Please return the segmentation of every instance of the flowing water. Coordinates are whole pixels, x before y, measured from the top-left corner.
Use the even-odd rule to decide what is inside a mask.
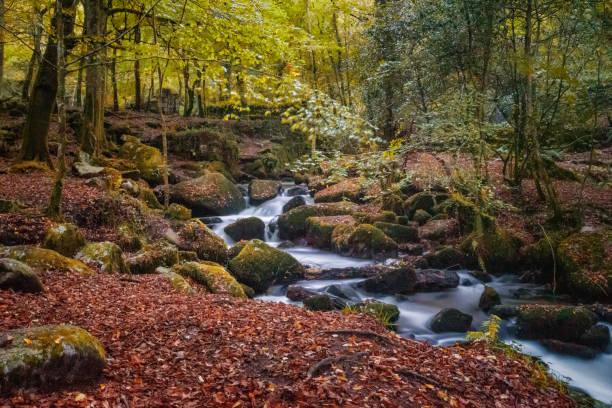
[[[438,292],[418,293],[408,296],[378,295],[366,292],[357,288],[355,284],[363,279],[331,280],[313,280],[296,282],[300,286],[317,291],[322,291],[327,287],[334,285],[343,288],[344,292],[350,294],[351,300],[375,299],[398,306],[401,314],[397,323],[398,332],[401,336],[410,337],[437,345],[452,345],[464,339],[464,333],[434,333],[428,327],[429,322],[434,315],[445,307],[454,307],[474,317],[472,328],[478,328],[487,319],[487,315],[479,309],[478,304],[484,285],[466,271],[459,271],[460,285],[456,288]],[[501,331],[502,340],[512,342],[521,347],[523,352],[539,357],[548,364],[554,373],[592,396],[608,404],[612,404],[612,346],[594,359],[588,360],[570,356],[552,353],[535,341],[518,340],[512,336],[512,321],[503,321]],[[292,197],[287,196],[284,191],[277,197],[257,206],[249,206],[238,214],[220,217],[221,222],[210,227],[230,245],[235,242],[222,230],[229,224],[241,218],[257,216],[266,224],[266,242],[272,246],[279,246],[278,232],[274,227],[274,221],[282,212],[282,208]],[[362,266],[373,263],[373,261],[345,257],[326,251],[305,246],[295,246],[284,250],[292,255],[305,266],[325,269]],[[526,302],[515,297],[516,292],[537,294],[543,288],[530,284],[520,283],[514,274],[494,278],[488,285],[494,287],[500,295],[504,305],[512,305]],[[258,296],[258,299],[299,305],[302,302],[293,302],[285,296],[286,288],[282,286],[272,286],[265,295]],[[309,196],[303,196],[307,204],[312,204],[314,200]],[[611,330],[612,325],[606,324]]]

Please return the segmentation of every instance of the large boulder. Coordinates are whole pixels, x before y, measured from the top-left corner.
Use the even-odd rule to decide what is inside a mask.
[[[277,196],[281,188],[281,182],[274,180],[261,180],[257,179],[250,182],[248,187],[249,199],[250,204],[254,205],[258,205],[264,202],[274,198]]]
[[[351,178],[349,179],[345,179],[336,184],[325,188],[315,193],[314,199],[316,203],[320,203],[339,202],[345,200],[345,199],[356,203],[360,202],[363,195],[363,188],[362,190],[360,179],[356,178]]]
[[[501,300],[500,296],[495,289],[489,286],[485,286],[483,291],[479,300],[479,308],[485,311],[489,311],[493,307],[501,304]]]
[[[453,247],[448,246],[444,246],[436,251],[423,256],[429,268],[439,269],[452,268],[458,269],[460,267],[465,264],[465,257],[463,253],[457,249]]]
[[[163,156],[157,148],[143,144],[136,137],[130,136],[123,136],[124,142],[119,151],[119,156],[132,162],[140,172],[141,177],[151,184],[156,185],[161,184],[163,180]]]
[[[17,260],[8,258],[0,259],[0,289],[11,289],[15,291],[30,293],[37,293],[43,291],[43,286],[40,280],[34,271],[27,265]]]
[[[83,383],[97,379],[101,374],[106,362],[106,356],[102,344],[93,336],[84,329],[68,325],[55,325],[12,330],[0,334],[0,395],[5,395],[20,389],[39,386],[43,387]]]
[[[444,308],[434,316],[431,322],[430,326],[433,331],[437,333],[446,332],[465,332],[469,330],[473,319],[471,315],[463,313],[457,309],[451,308]]]
[[[414,215],[417,210],[423,210],[430,214],[434,214],[434,207],[436,204],[434,196],[430,193],[426,192],[421,192],[413,195],[406,200],[404,204],[404,209],[407,215],[412,219]]]
[[[170,267],[179,262],[179,252],[176,246],[163,241],[159,241],[151,245],[146,246],[135,254],[127,258],[126,262],[132,274],[153,274],[158,267]]]
[[[109,273],[120,273],[122,274],[129,273],[129,269],[122,256],[122,251],[119,246],[112,242],[93,242],[85,245],[76,256],[77,259],[87,264],[93,264],[98,266],[103,271]]]
[[[366,300],[366,301],[358,303],[352,306],[353,309],[359,313],[370,314],[374,316],[382,322],[382,323],[387,324],[395,322],[399,319],[400,312],[398,307],[395,305],[382,302],[374,300]]]
[[[304,197],[298,195],[291,198],[288,202],[284,204],[282,208],[282,212],[283,214],[293,209],[306,204]]]
[[[531,339],[554,339],[566,342],[577,343],[584,334],[596,323],[597,317],[594,313],[585,307],[528,304],[519,307],[517,319],[516,323],[517,327],[517,333],[520,338]]]
[[[286,190],[286,195],[290,197],[298,196],[303,195],[308,195],[309,193],[308,187],[303,185],[297,185],[292,187],[291,187]]]
[[[343,225],[337,226],[334,230],[332,236],[332,245],[335,251],[343,255],[361,258],[369,258],[380,259],[393,258],[397,257],[397,252],[398,248],[397,243],[387,236],[384,232],[370,224],[362,224],[357,226]]]
[[[214,262],[203,261],[199,262],[188,262],[176,265],[171,270],[184,277],[188,277],[199,284],[204,286],[210,292],[216,294],[226,294],[234,297],[245,298],[247,297],[242,286],[236,280],[224,267]]]
[[[306,308],[313,311],[330,311],[335,309],[334,304],[330,296],[326,295],[314,295],[304,299],[303,303]]]
[[[306,229],[306,220],[310,217],[332,216],[343,215],[350,215],[354,210],[354,206],[346,203],[330,203],[326,204],[306,205],[295,208],[286,213],[279,216],[278,221],[279,233],[281,239],[293,239],[305,237]]]
[[[235,222],[228,225],[224,228],[224,232],[228,235],[235,241],[255,239],[264,240],[265,232],[265,223],[260,219],[256,217],[241,218]]]
[[[522,245],[521,240],[509,231],[501,228],[497,228],[488,230],[481,234],[474,232],[467,237],[461,245],[461,249],[467,256],[467,260],[471,267],[478,268],[483,265],[488,273],[497,275],[507,273],[518,273],[520,269],[520,255],[519,251]]]
[[[46,231],[42,246],[45,248],[53,250],[65,256],[70,257],[74,255],[85,243],[83,235],[76,225],[68,223],[60,223],[52,226]]]
[[[605,351],[605,350],[610,342],[610,331],[608,327],[604,325],[600,324],[596,324],[589,329],[580,337],[579,342],[581,344],[597,350],[601,352]]]
[[[338,216],[333,216],[311,217],[307,218],[305,223],[306,233],[306,239],[309,245],[310,245],[320,248],[330,249],[331,247],[333,230],[340,225],[344,225],[351,226],[356,224],[356,222],[352,216],[348,215],[342,215]]]
[[[424,225],[428,220],[432,218],[432,216],[426,211],[421,209],[417,209],[412,217],[413,221],[417,222],[420,225]]]
[[[455,271],[449,270],[425,269],[417,269],[415,273],[417,277],[417,281],[415,285],[414,290],[418,292],[432,292],[455,288],[459,285],[459,276]]]
[[[607,302],[612,302],[612,228],[597,232],[588,232],[576,233],[561,241],[557,249],[557,260],[563,281],[569,293],[581,299],[590,300],[601,300]]]
[[[80,261],[70,258],[64,256],[55,251],[31,246],[6,246],[0,248],[0,257],[6,257],[18,260],[26,264],[31,267],[43,270],[57,270],[78,273],[85,275],[93,275],[94,273],[89,267]]]
[[[186,221],[192,218],[192,210],[180,204],[173,203],[169,205],[164,214],[166,218],[173,220]]]
[[[289,299],[293,301],[303,301],[309,297],[317,295],[318,293],[298,285],[289,285],[287,289],[286,296]]]
[[[197,293],[185,278],[179,274],[173,271],[168,270],[162,267],[157,269],[165,279],[167,279],[173,289],[180,293],[189,295]]]
[[[374,226],[382,231],[389,237],[399,244],[403,243],[414,242],[419,242],[419,237],[418,228],[411,226],[407,226],[394,223],[384,222],[374,222]]]
[[[233,183],[220,173],[210,173],[197,178],[184,181],[172,186],[171,193],[172,200],[192,209],[195,215],[224,215],[238,212],[242,210],[246,207],[245,201],[240,191]]]
[[[178,231],[176,243],[181,250],[188,251],[195,251],[200,259],[210,261],[217,262],[223,264],[227,261],[227,245],[223,239],[217,235],[199,220],[193,219],[181,225]]]
[[[408,294],[413,293],[417,280],[415,272],[411,267],[405,266],[394,268],[390,267],[380,274],[369,278],[364,281],[359,283],[360,288],[361,287],[368,292],[390,294]]]
[[[295,281],[301,278],[304,273],[304,268],[297,260],[290,255],[278,249],[271,247],[259,240],[252,240],[247,242],[240,251],[229,263],[229,269],[234,276],[241,282],[249,286],[259,293],[263,292],[270,286],[275,283],[287,283]]]
[[[419,233],[421,238],[433,241],[444,241],[450,238],[457,236],[458,230],[458,225],[456,219],[430,219],[429,221],[419,228]]]

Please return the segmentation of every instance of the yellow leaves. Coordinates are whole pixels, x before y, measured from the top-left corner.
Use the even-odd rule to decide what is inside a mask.
[[[353,390],[359,390],[363,389],[363,386],[359,385],[355,385],[354,387],[353,385]]]
[[[269,390],[274,391],[276,388],[277,387],[273,384],[269,384],[268,387]]]
[[[242,403],[243,402],[239,401],[237,402],[231,406],[233,407],[231,408],[236,408],[240,406]]]
[[[303,327],[300,321],[299,320],[296,324],[296,326],[298,329],[302,329]]]
[[[80,392],[76,394],[75,399],[76,402],[81,402],[86,400],[86,395]]]
[[[62,338],[61,336],[58,336],[54,341],[55,344],[61,344],[63,339]]]
[[[344,376],[337,376],[337,378],[341,381],[348,381],[346,377]]]
[[[33,344],[32,343],[32,340],[28,338],[24,338],[24,342],[29,345]]]

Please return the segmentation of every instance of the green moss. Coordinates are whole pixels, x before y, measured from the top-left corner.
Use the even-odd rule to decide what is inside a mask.
[[[424,225],[428,220],[432,218],[432,216],[426,211],[421,209],[417,209],[419,210],[416,210],[413,216],[413,220],[417,222],[418,222],[419,225]]]
[[[524,305],[518,308],[517,325],[517,333],[520,337],[530,339],[542,339],[546,338],[555,339],[568,342],[577,342],[583,334],[595,324],[597,320],[596,315],[591,311],[585,307],[545,305]]]
[[[240,283],[241,286],[244,292],[248,298],[254,298],[255,296],[255,291],[249,286],[242,283]]]
[[[331,247],[332,234],[335,227],[339,225],[346,225],[350,226],[355,225],[355,219],[349,215],[345,215],[341,216],[334,216],[312,217],[307,218],[305,225],[306,229],[306,238],[309,244],[319,248],[323,248],[330,249]]]
[[[229,268],[233,275],[241,282],[251,287],[258,293],[265,291],[268,287],[274,283],[282,283],[295,281],[303,276],[304,270],[301,264],[289,254],[275,248],[271,247],[259,240],[250,240],[242,249],[239,254],[229,262]]]
[[[163,207],[158,200],[152,189],[144,187],[139,190],[138,199],[144,202],[149,208],[154,209],[162,209]]]
[[[227,245],[223,239],[217,235],[198,219],[193,219],[184,223],[178,231],[179,243],[179,248],[182,250],[195,251],[201,260],[213,261],[223,264],[227,261]]]
[[[352,309],[360,313],[372,315],[382,322],[384,325],[388,327],[390,323],[396,322],[399,318],[400,313],[399,308],[395,305],[384,303],[384,302],[369,300],[352,306]]]
[[[255,239],[264,239],[265,231],[265,223],[260,219],[256,217],[248,217],[246,218],[242,218],[228,225],[224,228],[224,232],[231,237],[235,241]]]
[[[247,297],[242,287],[230,273],[222,266],[213,262],[189,262],[172,267],[174,271],[182,276],[189,277],[198,283],[206,287],[211,293],[220,294],[226,294],[234,297],[245,298]]]
[[[241,240],[228,249],[227,255],[228,259],[229,260],[230,260],[237,256],[248,243],[249,241],[245,240]]]
[[[445,213],[450,216],[456,216],[461,234],[465,235],[470,233],[477,229],[477,224],[481,222],[481,231],[488,232],[495,229],[495,219],[491,216],[481,211],[472,203],[467,200],[462,196],[458,194],[452,194],[450,199],[446,200],[442,207]]]
[[[304,299],[303,303],[306,308],[312,311],[330,311],[335,309],[332,299],[326,295],[315,295]]]
[[[314,199],[316,203],[323,203],[338,202],[344,200],[348,200],[357,203],[360,201],[363,196],[363,191],[361,185],[361,180],[357,178],[350,179],[345,179],[336,184],[328,187],[315,193]]]
[[[39,161],[19,161],[12,164],[8,169],[8,173],[15,173],[20,174],[34,172],[40,172],[48,174],[51,174],[51,170],[47,164]]]
[[[192,211],[188,208],[179,204],[173,203],[168,206],[168,208],[165,212],[165,217],[174,220],[186,221],[192,218]]]
[[[500,296],[494,288],[487,286],[486,285],[483,291],[479,300],[479,306],[482,310],[486,311],[490,310],[494,306],[501,304],[501,300]]]
[[[471,261],[473,266],[484,268],[489,273],[495,274],[514,273],[518,272],[518,264],[520,257],[519,251],[522,243],[520,239],[507,230],[498,228],[494,230],[489,230],[480,235],[474,232],[467,237],[461,245],[461,248]]]
[[[14,212],[20,210],[20,209],[25,206],[20,202],[16,200],[12,200],[0,199],[0,213],[5,213]]]
[[[53,269],[58,269],[63,271],[79,273],[85,275],[93,275],[94,273],[89,267],[80,261],[66,257],[52,250],[29,246],[6,246],[0,248],[0,256],[16,259],[34,268],[39,268],[44,270]]]
[[[198,262],[199,260],[197,253],[194,251],[179,251],[179,261],[180,263],[191,262]]]
[[[0,289],[11,289],[15,291],[30,293],[37,293],[42,292],[44,288],[37,274],[27,265],[17,260],[8,258],[0,258]]]
[[[43,247],[49,249],[53,250],[65,256],[73,256],[85,243],[83,235],[76,225],[66,223],[56,224],[49,228],[46,233],[43,242]]]
[[[244,209],[246,205],[241,192],[233,183],[220,173],[210,173],[203,176],[181,182],[173,186],[171,193],[173,200],[192,209],[195,214],[200,215],[224,215],[238,212]]]
[[[119,246],[112,242],[93,242],[85,245],[77,255],[76,258],[86,263],[98,265],[102,271],[109,273],[120,273],[122,274],[129,273],[129,269],[122,256],[122,252]]]
[[[180,274],[173,272],[167,272],[162,275],[170,282],[170,283],[173,288],[177,291],[181,293],[188,294],[188,295],[196,293],[194,289],[189,284]]]
[[[407,215],[412,219],[416,211],[420,209],[425,211],[431,214],[434,212],[435,200],[433,195],[424,191],[419,193],[415,194],[407,199],[404,204],[404,208]]]
[[[397,256],[397,244],[382,231],[370,224],[361,224],[357,226],[340,225],[335,228],[332,235],[332,245],[335,251],[346,256],[352,256],[362,258],[370,258],[381,259]]]
[[[171,267],[179,262],[178,250],[175,246],[163,241],[160,241],[154,244],[146,246],[134,255],[126,259],[129,269],[132,274],[150,274],[155,273],[156,268],[160,266],[165,267]]]
[[[455,248],[450,246],[444,246],[435,252],[427,254],[424,258],[427,262],[428,267],[436,269],[443,269],[452,267],[463,266],[465,262],[464,256],[462,252]]]
[[[278,219],[279,233],[281,239],[293,239],[303,237],[306,232],[306,220],[310,217],[345,215],[351,214],[354,210],[354,206],[347,203],[335,203],[329,204],[306,205],[295,208],[286,213],[281,215]]]
[[[375,222],[374,226],[384,232],[389,238],[393,239],[396,243],[418,242],[419,239],[418,234],[418,228],[410,226],[405,226],[397,224],[385,222]]]
[[[119,157],[132,161],[140,172],[142,178],[153,184],[157,185],[162,183],[163,169],[163,157],[158,149],[154,147],[142,144],[136,137],[130,136],[124,136],[124,142],[119,151]]]
[[[394,212],[388,211],[381,211],[383,212],[373,214],[369,213],[361,212],[356,212],[352,215],[359,224],[373,224],[377,222],[396,223],[397,218]]]
[[[383,210],[391,211],[395,214],[404,214],[403,201],[399,194],[389,194],[383,196],[381,200],[381,205]]]

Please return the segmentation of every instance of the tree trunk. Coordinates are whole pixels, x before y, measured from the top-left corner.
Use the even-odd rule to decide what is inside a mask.
[[[190,89],[189,83],[190,79],[189,66],[189,62],[186,62],[183,71],[183,78],[185,85],[184,101],[185,105],[184,112],[184,116],[186,117],[190,116],[193,108],[193,89]]]
[[[116,74],[116,60],[117,50],[115,47],[113,50],[113,57],[111,65],[111,79],[113,95],[113,111],[115,112],[119,111],[119,107],[118,92]]]
[[[142,107],[141,84],[140,68],[139,53],[135,52],[134,73],[135,99],[134,108],[136,111],[140,111]],[[136,25],[134,29],[134,43],[138,46],[141,40],[141,34],[139,25]]]
[[[4,48],[5,50],[4,42],[4,29],[0,27],[0,99],[2,96],[3,87],[4,69]],[[5,0],[0,0],[0,25],[4,28],[5,20]]]
[[[313,76],[313,87],[316,91],[318,84],[318,75],[316,62],[315,53],[311,45],[310,49],[311,65],[312,72]],[[306,13],[307,32],[310,38],[311,32],[311,20],[309,4],[309,0],[304,0]]]
[[[27,71],[22,89],[22,97],[23,101],[28,101],[30,96],[32,84],[32,80],[36,71],[40,65],[41,59],[41,43],[43,31],[43,16],[46,10],[36,10],[36,20],[32,29],[32,34],[34,42],[33,52],[29,62]]]
[[[169,205],[169,191],[168,168],[168,153],[165,120],[163,111],[162,100],[163,92],[162,94],[163,84],[163,76],[161,67],[158,61],[157,66],[159,84],[157,100],[157,104],[159,112],[161,129],[162,143],[163,165],[163,174],[164,196],[164,208],[167,209]]]
[[[83,103],[82,102],[82,89],[83,75],[84,63],[84,59],[81,59],[79,63],[79,69],[77,75],[77,81],[75,89],[75,105],[78,107],[82,107]]]
[[[56,66],[58,57],[56,40],[54,36],[50,36],[40,68],[37,74],[29,104],[23,135],[23,141],[19,158],[23,160],[35,160],[44,162],[52,166],[48,149],[48,134],[51,116],[57,94],[58,87]],[[72,35],[74,26],[74,0],[62,0],[64,37],[66,38]],[[66,50],[75,44],[66,41]],[[55,17],[52,22],[53,27],[57,26]]]

